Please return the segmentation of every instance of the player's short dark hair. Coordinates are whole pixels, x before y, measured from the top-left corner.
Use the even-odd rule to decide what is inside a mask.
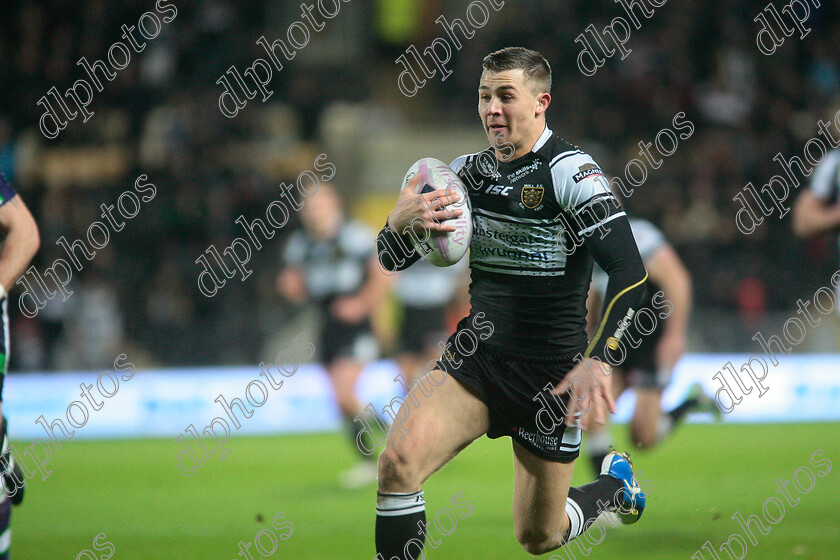
[[[550,93],[552,79],[550,66],[547,61],[539,52],[521,47],[507,47],[487,55],[483,60],[482,66],[485,71],[498,72],[519,69],[523,70],[526,79],[531,83],[534,93]]]

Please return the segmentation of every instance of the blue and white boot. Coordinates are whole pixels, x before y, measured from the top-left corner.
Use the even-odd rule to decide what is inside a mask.
[[[623,488],[616,496],[617,505],[607,509],[618,517],[623,524],[631,524],[636,522],[641,516],[645,508],[646,499],[633,474],[632,467],[628,454],[612,451],[603,459],[600,475],[608,475],[622,482]]]

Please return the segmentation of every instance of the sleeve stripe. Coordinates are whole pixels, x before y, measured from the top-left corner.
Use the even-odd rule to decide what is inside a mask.
[[[548,167],[551,168],[555,166],[555,164],[564,159],[573,155],[583,155],[583,152],[579,149],[574,150],[566,152],[559,154],[552,159]]]
[[[617,218],[622,216],[626,216],[626,213],[623,211],[610,216],[604,220],[596,224],[586,228],[577,233],[579,236],[583,236],[587,234],[591,231],[602,226],[607,223]]]
[[[611,300],[604,313],[598,329],[595,335],[588,346],[584,354],[585,357],[589,357],[592,350],[596,345],[602,334],[602,332],[606,324],[610,317],[610,312],[613,306],[620,297],[627,292],[643,284],[648,278],[647,272],[645,272],[645,277],[635,284],[627,287],[621,291]]]
[[[576,212],[580,212],[586,207],[604,198],[616,198],[611,192],[602,192],[595,195],[578,205],[575,209]]]

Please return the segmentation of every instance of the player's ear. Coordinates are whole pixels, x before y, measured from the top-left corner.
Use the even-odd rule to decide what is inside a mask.
[[[548,93],[542,93],[537,95],[537,104],[535,114],[539,115],[545,112],[550,104],[551,100],[551,95]]]

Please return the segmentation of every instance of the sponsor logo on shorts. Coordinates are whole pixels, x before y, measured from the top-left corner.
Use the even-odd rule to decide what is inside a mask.
[[[519,437],[531,443],[536,447],[545,451],[557,451],[557,447],[560,442],[560,438],[556,436],[546,436],[542,434],[530,432],[521,427],[516,428],[516,432]]]
[[[592,163],[586,163],[586,164],[579,166],[579,172],[573,175],[573,180],[577,183],[588,177],[600,175],[603,175],[602,170],[596,165]]]

